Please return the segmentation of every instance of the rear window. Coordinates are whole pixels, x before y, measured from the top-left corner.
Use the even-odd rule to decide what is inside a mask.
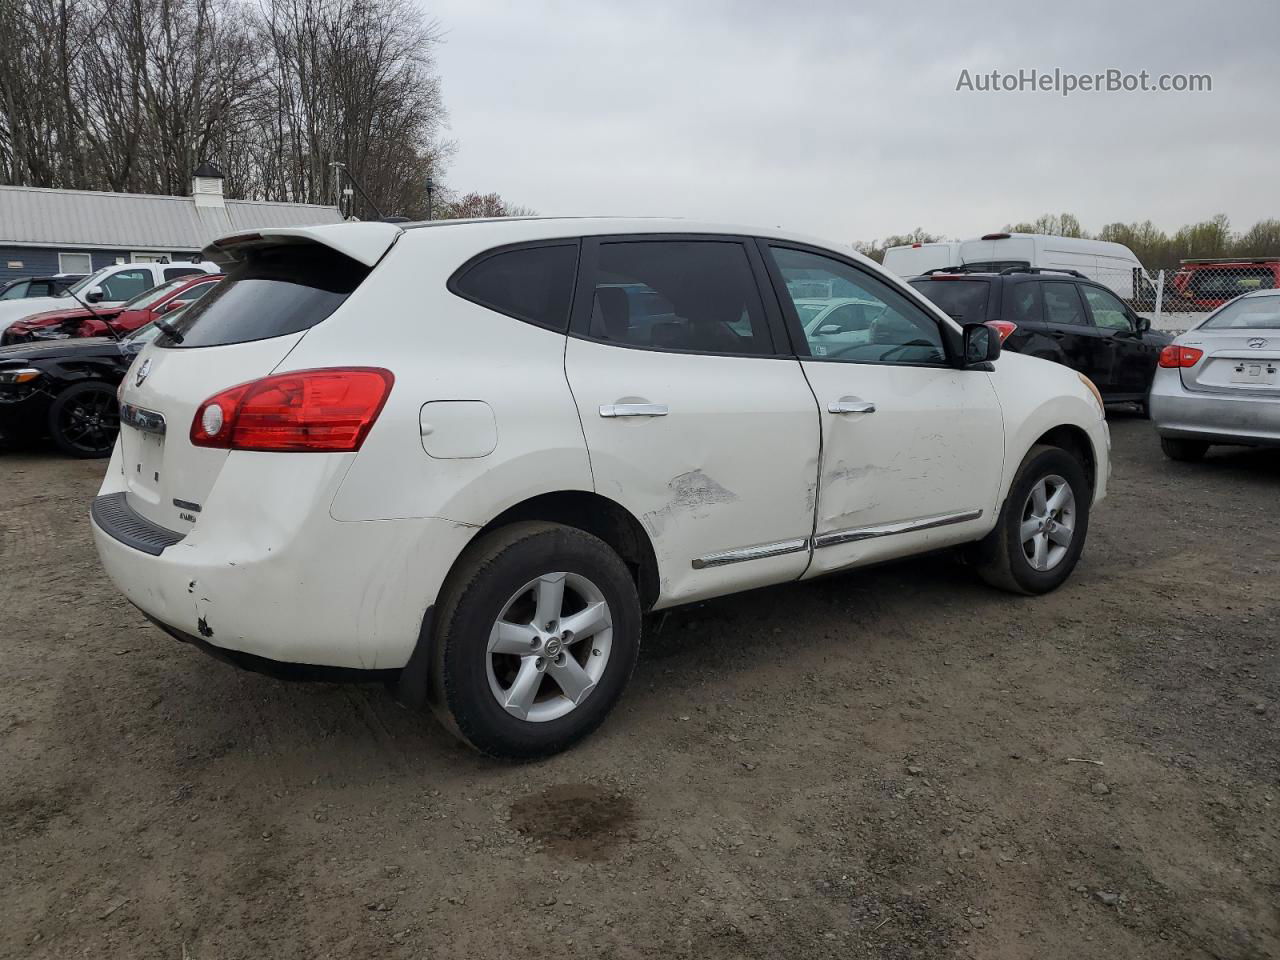
[[[985,321],[990,284],[987,280],[912,280],[910,285],[934,303],[954,319],[966,322],[981,322]]]
[[[1269,296],[1247,297],[1231,302],[1212,315],[1201,325],[1201,329],[1280,329],[1280,296],[1270,295]]]
[[[332,249],[315,243],[282,244],[248,251],[245,260],[230,267],[215,289],[167,321],[181,336],[181,342],[162,334],[156,345],[168,348],[193,348],[241,343],[277,337],[306,330],[332,315],[368,275],[371,269]]]

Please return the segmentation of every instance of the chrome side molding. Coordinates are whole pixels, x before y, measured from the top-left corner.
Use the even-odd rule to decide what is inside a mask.
[[[692,561],[693,569],[700,569],[805,551],[809,546],[809,538],[794,539],[728,550],[710,554]]]
[[[820,548],[869,539],[917,531],[979,519],[984,514],[982,509],[967,511],[908,520],[874,526],[844,529],[819,535],[814,538],[814,548]]]

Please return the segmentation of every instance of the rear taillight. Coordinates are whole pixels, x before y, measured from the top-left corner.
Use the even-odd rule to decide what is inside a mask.
[[[1185,368],[1195,366],[1204,354],[1202,350],[1192,347],[1169,345],[1162,349],[1159,359],[1159,366],[1167,368]]]
[[[998,333],[1002,344],[1017,328],[1017,325],[1010,321],[994,320],[996,321],[988,321],[986,325],[995,329]]]
[[[227,389],[207,399],[196,411],[189,436],[194,446],[241,450],[307,452],[348,452],[358,450],[379,415],[395,380],[391,372],[380,368],[324,368],[275,375]]]

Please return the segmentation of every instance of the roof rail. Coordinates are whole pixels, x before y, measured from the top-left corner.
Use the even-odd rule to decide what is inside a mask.
[[[929,276],[936,273],[961,273],[965,272],[964,268],[961,264],[957,266],[941,267],[933,268],[923,272],[920,276]]]
[[[1076,270],[1056,268],[1028,267],[1018,267],[1005,268],[999,272],[999,276],[1004,276],[1018,274],[1031,274],[1054,273],[1064,274],[1083,279],[1089,279],[1085,275]]]

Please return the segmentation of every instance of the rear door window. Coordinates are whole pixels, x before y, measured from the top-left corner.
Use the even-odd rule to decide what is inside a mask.
[[[663,350],[735,355],[774,355],[774,346],[767,326],[763,306],[744,243],[730,240],[644,240],[619,242],[607,241],[598,244],[587,337],[620,345]]]
[[[1046,323],[1074,326],[1088,326],[1089,322],[1080,296],[1074,283],[1066,282],[1043,282],[1044,313]]]
[[[578,245],[573,243],[527,247],[495,253],[464,269],[450,282],[450,289],[456,294],[481,305],[532,324],[563,332],[567,330],[578,258]]]
[[[246,249],[245,259],[228,268],[224,280],[210,286],[216,288],[168,321],[180,334],[182,342],[163,334],[156,345],[168,348],[194,348],[248,342],[282,336],[308,329],[332,315],[368,275],[370,268],[321,244],[298,243]]]
[[[1044,323],[1044,316],[1041,283],[1037,281],[1026,281],[1018,283],[1006,283],[1004,319],[1020,325]]]

